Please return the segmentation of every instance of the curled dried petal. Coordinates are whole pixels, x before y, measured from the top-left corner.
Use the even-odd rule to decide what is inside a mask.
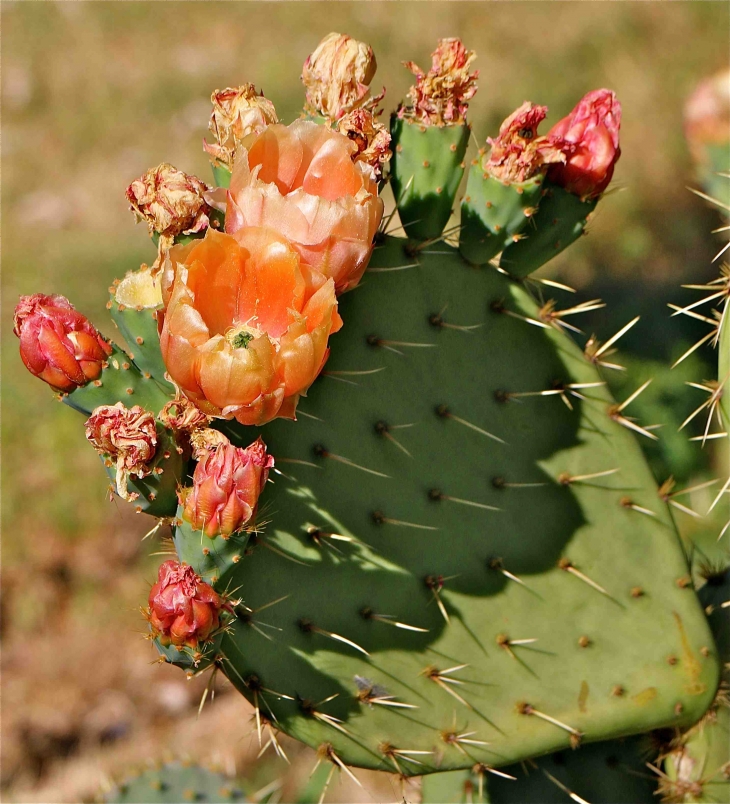
[[[352,155],[352,159],[357,162],[361,162],[372,167],[376,178],[381,178],[384,164],[389,161],[392,155],[390,148],[391,136],[386,126],[379,122],[371,111],[360,108],[348,113],[339,120],[338,131],[349,138],[355,144],[357,151]]]

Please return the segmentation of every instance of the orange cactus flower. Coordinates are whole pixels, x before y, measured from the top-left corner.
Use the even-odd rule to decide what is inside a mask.
[[[207,196],[213,205],[226,212],[226,231],[232,234],[249,226],[264,226],[275,230],[291,243],[305,265],[333,280],[338,293],[353,288],[360,280],[369,260],[375,235],[383,215],[383,203],[377,193],[377,183],[372,166],[357,160],[358,146],[346,136],[310,121],[298,120],[288,126],[277,124],[268,126],[263,132],[246,139],[236,159],[229,191],[219,190]]]
[[[210,585],[202,581],[191,566],[168,559],[159,567],[157,583],[151,588],[148,601],[149,609],[147,616],[153,633],[164,646],[175,645],[196,648],[200,642],[205,642],[220,625],[220,613],[223,608],[230,610]]]
[[[169,374],[181,391],[207,415],[235,419],[246,425],[261,425],[277,417],[294,418],[299,395],[304,394],[321,370],[328,355],[328,336],[341,327],[333,281],[305,273],[298,254],[283,237],[268,228],[249,227],[232,236],[209,229],[204,239],[170,249],[163,271],[163,297],[166,305],[160,340],[162,355]]]

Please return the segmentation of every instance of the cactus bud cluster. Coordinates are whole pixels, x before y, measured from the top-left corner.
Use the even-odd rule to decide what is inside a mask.
[[[101,373],[104,362],[111,352],[111,347],[90,322],[63,296],[39,294],[21,297],[15,309],[14,332],[20,340],[20,355],[28,370],[57,390],[68,393],[98,378]]]

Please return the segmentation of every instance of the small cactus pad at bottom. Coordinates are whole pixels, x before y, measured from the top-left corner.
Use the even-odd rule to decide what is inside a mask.
[[[259,517],[265,527],[249,541],[243,561],[223,565],[216,590],[234,590],[247,606],[247,618],[231,620],[222,636],[217,661],[233,683],[281,730],[319,749],[333,761],[413,775],[483,764],[498,767],[571,746],[697,721],[712,701],[720,674],[716,654],[700,650],[713,640],[688,578],[687,562],[670,515],[629,426],[634,424],[608,393],[592,360],[536,305],[525,287],[490,267],[473,268],[447,246],[408,257],[404,239],[387,238],[379,244],[360,287],[340,299],[345,328],[332,340],[330,362],[300,404],[297,423],[275,421],[261,430],[276,464]],[[207,562],[197,533],[184,552],[192,566]],[[249,444],[257,431],[240,427],[240,444]]]
[[[171,762],[126,779],[103,799],[108,804],[185,804],[187,802],[213,802],[220,804],[227,802],[245,802],[249,800],[236,783],[225,775],[197,765]]]

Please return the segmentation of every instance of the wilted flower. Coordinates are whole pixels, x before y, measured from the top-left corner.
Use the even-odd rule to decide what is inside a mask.
[[[245,527],[254,520],[260,495],[266,483],[269,470],[274,466],[274,458],[268,455],[264,441],[260,437],[246,449],[236,447],[224,440],[208,449],[199,451],[197,456],[199,461],[194,472],[192,488],[184,489],[181,495],[184,519],[211,538],[220,535],[225,538]]]
[[[557,123],[547,135],[565,154],[566,163],[553,165],[549,170],[548,177],[552,182],[583,198],[595,198],[605,190],[612,178],[615,164],[620,156],[619,133],[621,118],[621,105],[612,91],[603,89],[587,92],[570,114]]]
[[[121,401],[113,405],[103,405],[95,408],[86,423],[86,437],[100,454],[107,457],[115,464],[117,493],[126,500],[134,500],[139,495],[128,493],[127,482],[131,474],[142,478],[149,473],[149,462],[154,458],[157,446],[156,422],[153,415],[137,405],[127,409]]]
[[[259,425],[278,417],[294,418],[299,395],[304,393],[318,375],[328,355],[327,342],[330,334],[341,328],[333,282],[309,271],[306,278],[298,255],[281,236],[268,228],[246,227],[233,236],[209,230],[204,238],[169,251],[163,275],[163,296],[166,306],[160,341],[162,355],[171,378],[194,404],[207,415],[236,419],[243,424]]]
[[[209,144],[204,141],[204,149],[214,160],[232,170],[235,151],[242,140],[250,134],[260,134],[266,126],[279,122],[273,102],[257,92],[253,84],[247,83],[239,87],[213,91],[211,98],[213,109],[208,128],[215,137],[217,144]]]
[[[148,598],[149,610],[147,617],[154,634],[164,646],[172,645],[196,648],[200,642],[206,641],[215,630],[219,628],[221,610],[227,608],[219,596],[210,585],[202,581],[191,566],[169,559],[159,567],[157,583],[153,585]]]
[[[14,332],[20,339],[20,355],[29,371],[59,391],[70,392],[99,377],[106,359],[111,352],[111,347],[86,317],[79,313],[67,299],[60,295],[33,294],[21,297],[15,309]]]
[[[379,122],[370,110],[360,108],[348,113],[339,120],[338,131],[349,138],[355,145],[357,150],[351,157],[354,161],[361,162],[373,168],[376,178],[380,178],[384,164],[388,162],[392,155],[390,148],[391,136],[386,126]]]
[[[159,414],[159,418],[166,426],[175,431],[182,432],[189,436],[198,429],[206,427],[210,421],[210,417],[197,408],[190,400],[182,396],[167,403]]]
[[[411,87],[408,94],[410,105],[399,109],[399,117],[412,118],[426,126],[434,125],[438,126],[463,124],[468,106],[468,101],[476,94],[478,71],[469,74],[469,69],[476,56],[475,51],[468,51],[459,38],[447,38],[439,40],[437,48],[432,54],[432,67],[427,73],[410,60],[403,63],[416,77],[416,85]]]
[[[686,102],[684,112],[685,134],[694,159],[701,164],[707,160],[706,146],[727,146],[730,141],[730,70],[726,69],[702,81]]]
[[[208,227],[210,209],[203,196],[208,187],[204,182],[179,170],[167,163],[163,163],[154,168],[150,169],[141,177],[130,184],[125,192],[131,208],[138,220],[144,220],[148,225],[150,235],[157,233],[170,242],[176,235],[197,233]]]
[[[305,61],[301,78],[306,88],[306,110],[313,115],[320,115],[331,120],[337,120],[350,111],[371,102],[375,103],[382,97],[370,99],[369,88],[377,67],[375,57],[371,47],[348,36],[333,32],[324,37],[316,49]]]
[[[546,116],[548,109],[544,106],[534,106],[526,101],[501,124],[498,138],[488,138],[487,142],[491,145],[490,157],[482,164],[486,173],[508,183],[518,183],[526,181],[543,170],[549,163],[565,162],[565,156],[552,140],[545,136],[539,137],[537,133],[538,126]]]
[[[300,255],[303,264],[333,280],[338,293],[354,287],[364,272],[372,250],[374,237],[382,217],[383,203],[377,194],[377,183],[372,170],[362,162],[352,162],[357,146],[338,132],[312,122],[300,120],[289,125],[270,125],[257,137],[251,137],[237,159],[228,192],[220,189],[208,195],[211,203],[226,213],[226,232],[233,233],[251,226],[269,227],[287,239]]]

